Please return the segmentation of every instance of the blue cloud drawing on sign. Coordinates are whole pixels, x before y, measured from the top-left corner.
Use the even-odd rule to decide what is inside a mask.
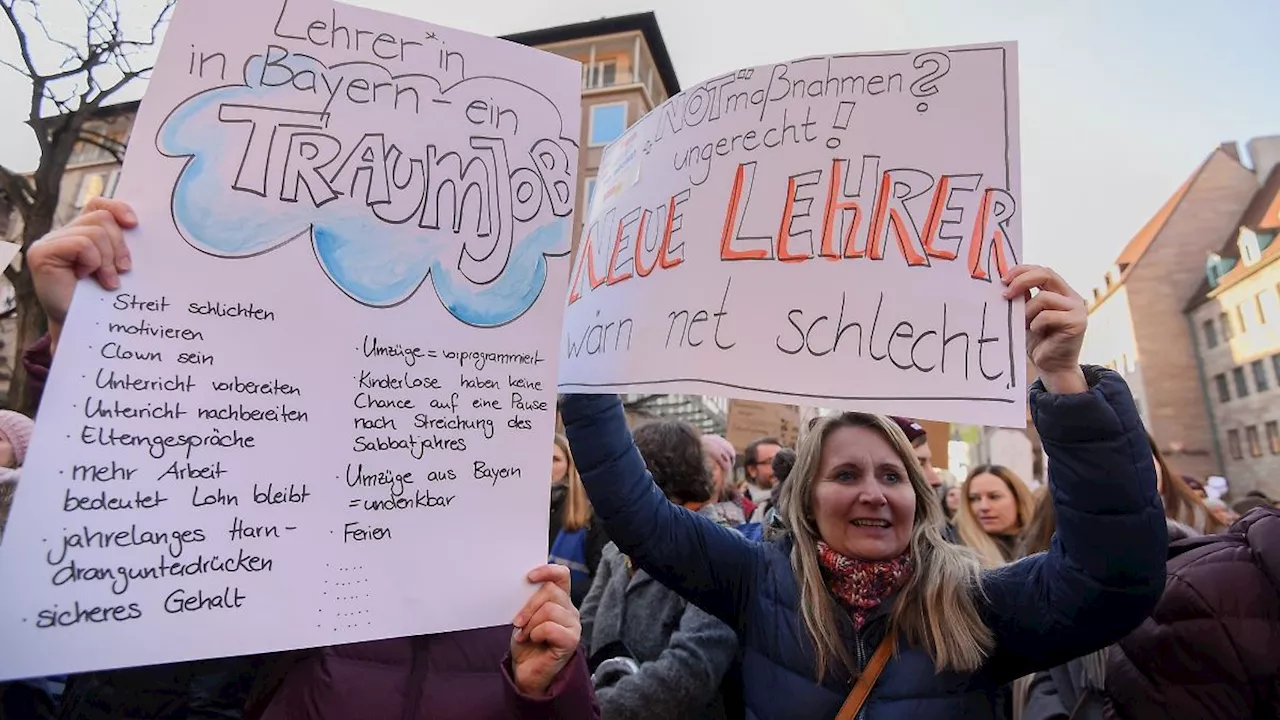
[[[328,67],[314,58],[274,46],[245,62],[243,84],[211,88],[180,103],[163,122],[155,140],[161,153],[187,160],[173,188],[171,207],[175,226],[186,242],[198,250],[222,258],[251,258],[303,237],[310,238],[317,262],[336,287],[360,304],[385,308],[405,302],[429,279],[442,305],[463,323],[491,328],[516,320],[537,301],[548,277],[547,259],[569,253],[576,143],[564,137],[561,114],[546,96],[518,82],[496,77],[470,77],[446,87],[429,75],[395,75],[372,63],[348,63]]]

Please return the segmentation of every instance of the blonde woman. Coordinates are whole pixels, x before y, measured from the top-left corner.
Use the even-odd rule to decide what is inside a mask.
[[[549,562],[567,566],[571,573],[571,597],[575,607],[580,607],[590,588],[605,545],[609,541],[601,524],[594,521],[592,508],[571,453],[568,441],[558,433],[553,441],[549,535]]]
[[[1033,418],[1052,462],[1060,541],[1052,551],[988,572],[972,550],[943,540],[943,513],[901,428],[885,417],[852,413],[820,419],[801,445],[781,503],[788,531],[775,541],[757,543],[667,501],[652,481],[632,443],[617,396],[565,396],[561,411],[591,500],[615,543],[644,571],[736,630],[742,649],[742,676],[747,718],[829,719],[835,716],[870,659],[893,651],[861,711],[866,718],[991,718],[1000,688],[1016,678],[1113,643],[1141,621],[1161,594],[1166,537],[1150,454],[1134,450],[1146,446],[1142,424],[1127,386],[1117,373],[1077,364],[1087,315],[1083,301],[1052,270],[1022,265],[1005,275],[1007,298],[1039,291],[1027,304],[1028,352],[1041,377],[1030,393]]]
[[[1031,491],[1015,472],[1004,466],[991,464],[978,466],[972,470],[962,486],[960,507],[955,519],[959,539],[962,544],[975,550],[981,556],[984,566],[990,568],[1005,564],[1017,558],[1016,547],[1020,534],[1030,523],[1035,507]]]

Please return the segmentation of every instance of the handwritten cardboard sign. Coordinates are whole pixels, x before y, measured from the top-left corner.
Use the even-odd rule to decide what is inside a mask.
[[[133,204],[142,222],[128,237],[136,266],[117,293],[82,284],[60,345],[0,556],[0,679],[307,647],[508,623],[530,592],[524,574],[546,560],[548,455],[554,422],[556,347],[567,277],[580,110],[578,63],[513,44],[323,0],[227,0],[180,3],[136,123],[118,195]]]
[[[825,56],[731,72],[688,89],[644,117],[605,152],[592,209],[574,262],[561,348],[560,389],[566,392],[688,392],[785,403],[864,409],[935,419],[1016,426],[1025,424],[1024,330],[1022,304],[1003,301],[998,276],[1021,260],[1016,59],[1012,43],[899,52]]]
[[[745,400],[730,400],[727,414],[725,438],[740,452],[744,452],[748,445],[763,438],[770,437],[777,439],[785,446],[794,448],[798,438],[800,426],[800,412],[796,406]]]

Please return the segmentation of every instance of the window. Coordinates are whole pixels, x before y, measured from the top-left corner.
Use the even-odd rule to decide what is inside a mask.
[[[1246,265],[1252,265],[1260,259],[1260,249],[1258,236],[1252,231],[1246,228],[1242,228],[1239,233],[1237,243],[1241,258]]]
[[[1235,311],[1237,322],[1237,327],[1240,333],[1246,333],[1248,330],[1248,325],[1246,321],[1246,311],[1245,306],[1243,303],[1236,306]]]
[[[1242,367],[1233,368],[1232,374],[1234,382],[1236,395],[1237,398],[1244,398],[1249,394],[1249,390],[1245,373]]]
[[[75,205],[76,209],[82,208],[92,199],[100,196],[109,198],[113,196],[119,176],[119,170],[108,171],[85,174],[81,179]]]
[[[1251,363],[1252,372],[1256,388],[1258,392],[1263,392],[1269,389],[1269,384],[1265,362],[1261,360],[1256,360]]]
[[[1280,424],[1276,421],[1268,421],[1265,426],[1268,448],[1271,455],[1280,455]]]
[[[616,60],[607,60],[605,61],[599,61],[592,65],[588,75],[588,88],[594,88],[609,87],[615,85],[617,81],[617,64]]]
[[[1215,380],[1219,402],[1224,403],[1231,401],[1228,381],[1225,375],[1220,373],[1215,376]]]
[[[609,103],[591,106],[589,121],[589,146],[600,146],[607,145],[621,136],[627,127],[627,103]]]
[[[1232,459],[1237,460],[1243,459],[1243,454],[1240,435],[1238,430],[1233,429],[1228,431],[1228,442],[1230,455]]]
[[[1280,382],[1280,354],[1272,356],[1271,360],[1272,360],[1273,371],[1277,378],[1277,381]]]
[[[1263,454],[1259,433],[1256,425],[1251,425],[1246,428],[1246,436],[1249,448],[1249,452],[1252,457],[1261,457]]]
[[[1211,349],[1218,345],[1218,340],[1217,329],[1212,319],[1203,322],[1203,329],[1206,346]]]
[[[596,177],[590,177],[585,180],[584,187],[584,192],[583,205],[585,210],[584,219],[590,218],[597,181]]]
[[[1272,303],[1269,301],[1276,296],[1269,291],[1264,290],[1256,294],[1255,298],[1256,312],[1259,324],[1265,325],[1268,321],[1268,317],[1275,317],[1274,307],[1269,307]]]
[[[1221,334],[1224,340],[1231,340],[1234,336],[1234,331],[1230,316],[1224,312],[1219,314],[1219,323],[1221,327]]]

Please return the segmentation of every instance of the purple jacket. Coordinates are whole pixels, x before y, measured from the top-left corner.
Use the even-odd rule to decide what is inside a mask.
[[[1258,507],[1223,533],[1184,540],[1171,546],[1165,591],[1151,617],[1110,650],[1106,673],[1107,717],[1128,720],[1280,717],[1280,510]]]
[[[518,692],[510,670],[509,644],[513,627],[506,626],[330,647],[316,650],[290,670],[258,720],[345,720],[352,718],[400,720],[532,720],[536,719],[597,720],[601,717],[581,649],[550,686],[546,698],[534,698]]]

